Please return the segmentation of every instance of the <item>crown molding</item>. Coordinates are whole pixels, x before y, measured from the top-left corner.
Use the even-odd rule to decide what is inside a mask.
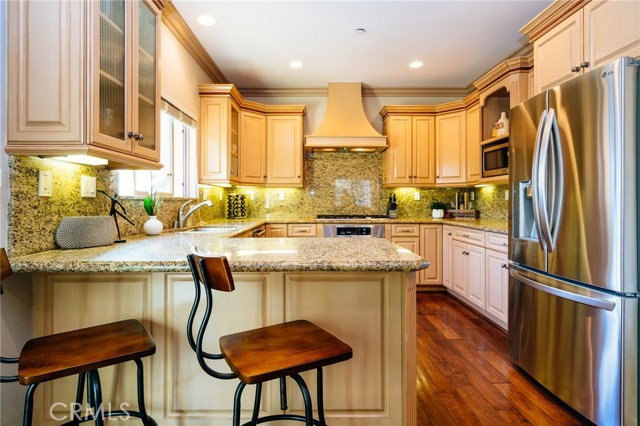
[[[477,90],[481,91],[509,75],[522,72],[529,72],[533,64],[533,60],[532,53],[525,56],[521,56],[505,60],[500,63],[473,83],[473,84]]]
[[[458,98],[466,96],[475,89],[471,86],[462,89],[456,88],[376,88],[368,87],[363,85],[362,96],[371,97],[454,97]],[[251,97],[306,97],[327,96],[328,90],[327,86],[322,88],[242,88],[238,89],[246,96]]]
[[[263,104],[245,99],[234,84],[201,84],[197,86],[200,96],[219,96],[230,97],[238,106],[242,111],[251,111],[266,114],[276,114],[281,115],[283,114],[302,115],[306,114],[306,105],[277,105]]]
[[[592,0],[557,0],[550,5],[520,29],[521,33],[528,37],[530,43],[534,42],[561,21],[565,19],[569,15],[580,9]]]
[[[214,83],[228,83],[229,81],[224,74],[218,67],[191,30],[178,11],[170,0],[164,0],[164,10],[162,14],[162,21],[169,29],[183,46],[211,79]]]

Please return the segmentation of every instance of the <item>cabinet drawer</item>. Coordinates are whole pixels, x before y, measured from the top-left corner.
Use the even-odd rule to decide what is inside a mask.
[[[502,234],[487,232],[486,235],[486,248],[494,250],[503,253],[507,253],[508,247],[508,237],[506,234]]]
[[[399,236],[420,236],[419,228],[419,224],[392,224],[391,229],[392,237]]]
[[[315,224],[288,224],[288,228],[287,237],[316,237],[317,235],[316,230],[317,228]]]
[[[485,232],[471,229],[467,228],[453,227],[453,240],[463,241],[471,244],[483,246],[485,245]]]

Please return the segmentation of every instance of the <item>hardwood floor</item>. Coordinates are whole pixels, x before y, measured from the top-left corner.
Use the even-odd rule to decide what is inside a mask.
[[[419,293],[417,297],[417,332],[418,426],[481,425],[491,426],[502,425],[592,425],[589,421],[582,418],[514,367],[508,358],[507,334],[446,293]]]

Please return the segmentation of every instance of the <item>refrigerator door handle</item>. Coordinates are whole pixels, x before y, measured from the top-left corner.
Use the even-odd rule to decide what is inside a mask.
[[[553,252],[555,249],[561,214],[562,201],[564,196],[564,176],[562,155],[557,117],[553,108],[549,108],[549,130],[552,143],[551,147],[552,151],[552,155],[551,159],[552,163],[552,172],[551,177],[552,179],[550,199],[551,207],[549,211],[550,233],[549,243],[550,247],[549,252]]]
[[[534,225],[536,230],[536,234],[538,238],[539,245],[546,251],[546,243],[541,232],[541,227],[539,213],[539,183],[537,178],[539,173],[540,161],[539,162],[542,135],[546,124],[547,113],[546,108],[542,113],[538,124],[534,150],[534,156],[532,164],[532,178],[531,183],[533,203],[533,213]]]
[[[546,252],[552,252],[550,225],[548,214],[548,195],[547,191],[548,187],[549,153],[549,148],[551,144],[551,126],[552,122],[551,118],[555,115],[551,108],[547,113],[543,131],[539,142],[536,172],[531,178],[534,184],[534,189],[537,193],[536,203],[534,207],[534,213],[537,209],[539,231],[544,242],[542,246]]]
[[[613,311],[616,305],[615,303],[608,301],[590,297],[574,293],[542,284],[522,275],[512,268],[509,273],[512,277],[520,282],[538,290],[548,293],[561,298],[597,308],[609,311]]]

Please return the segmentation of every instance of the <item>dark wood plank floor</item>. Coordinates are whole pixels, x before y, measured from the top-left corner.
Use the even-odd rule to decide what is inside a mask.
[[[504,425],[591,425],[514,367],[508,358],[507,334],[446,293],[419,293],[417,297],[417,332],[418,426],[481,425],[489,426]]]

